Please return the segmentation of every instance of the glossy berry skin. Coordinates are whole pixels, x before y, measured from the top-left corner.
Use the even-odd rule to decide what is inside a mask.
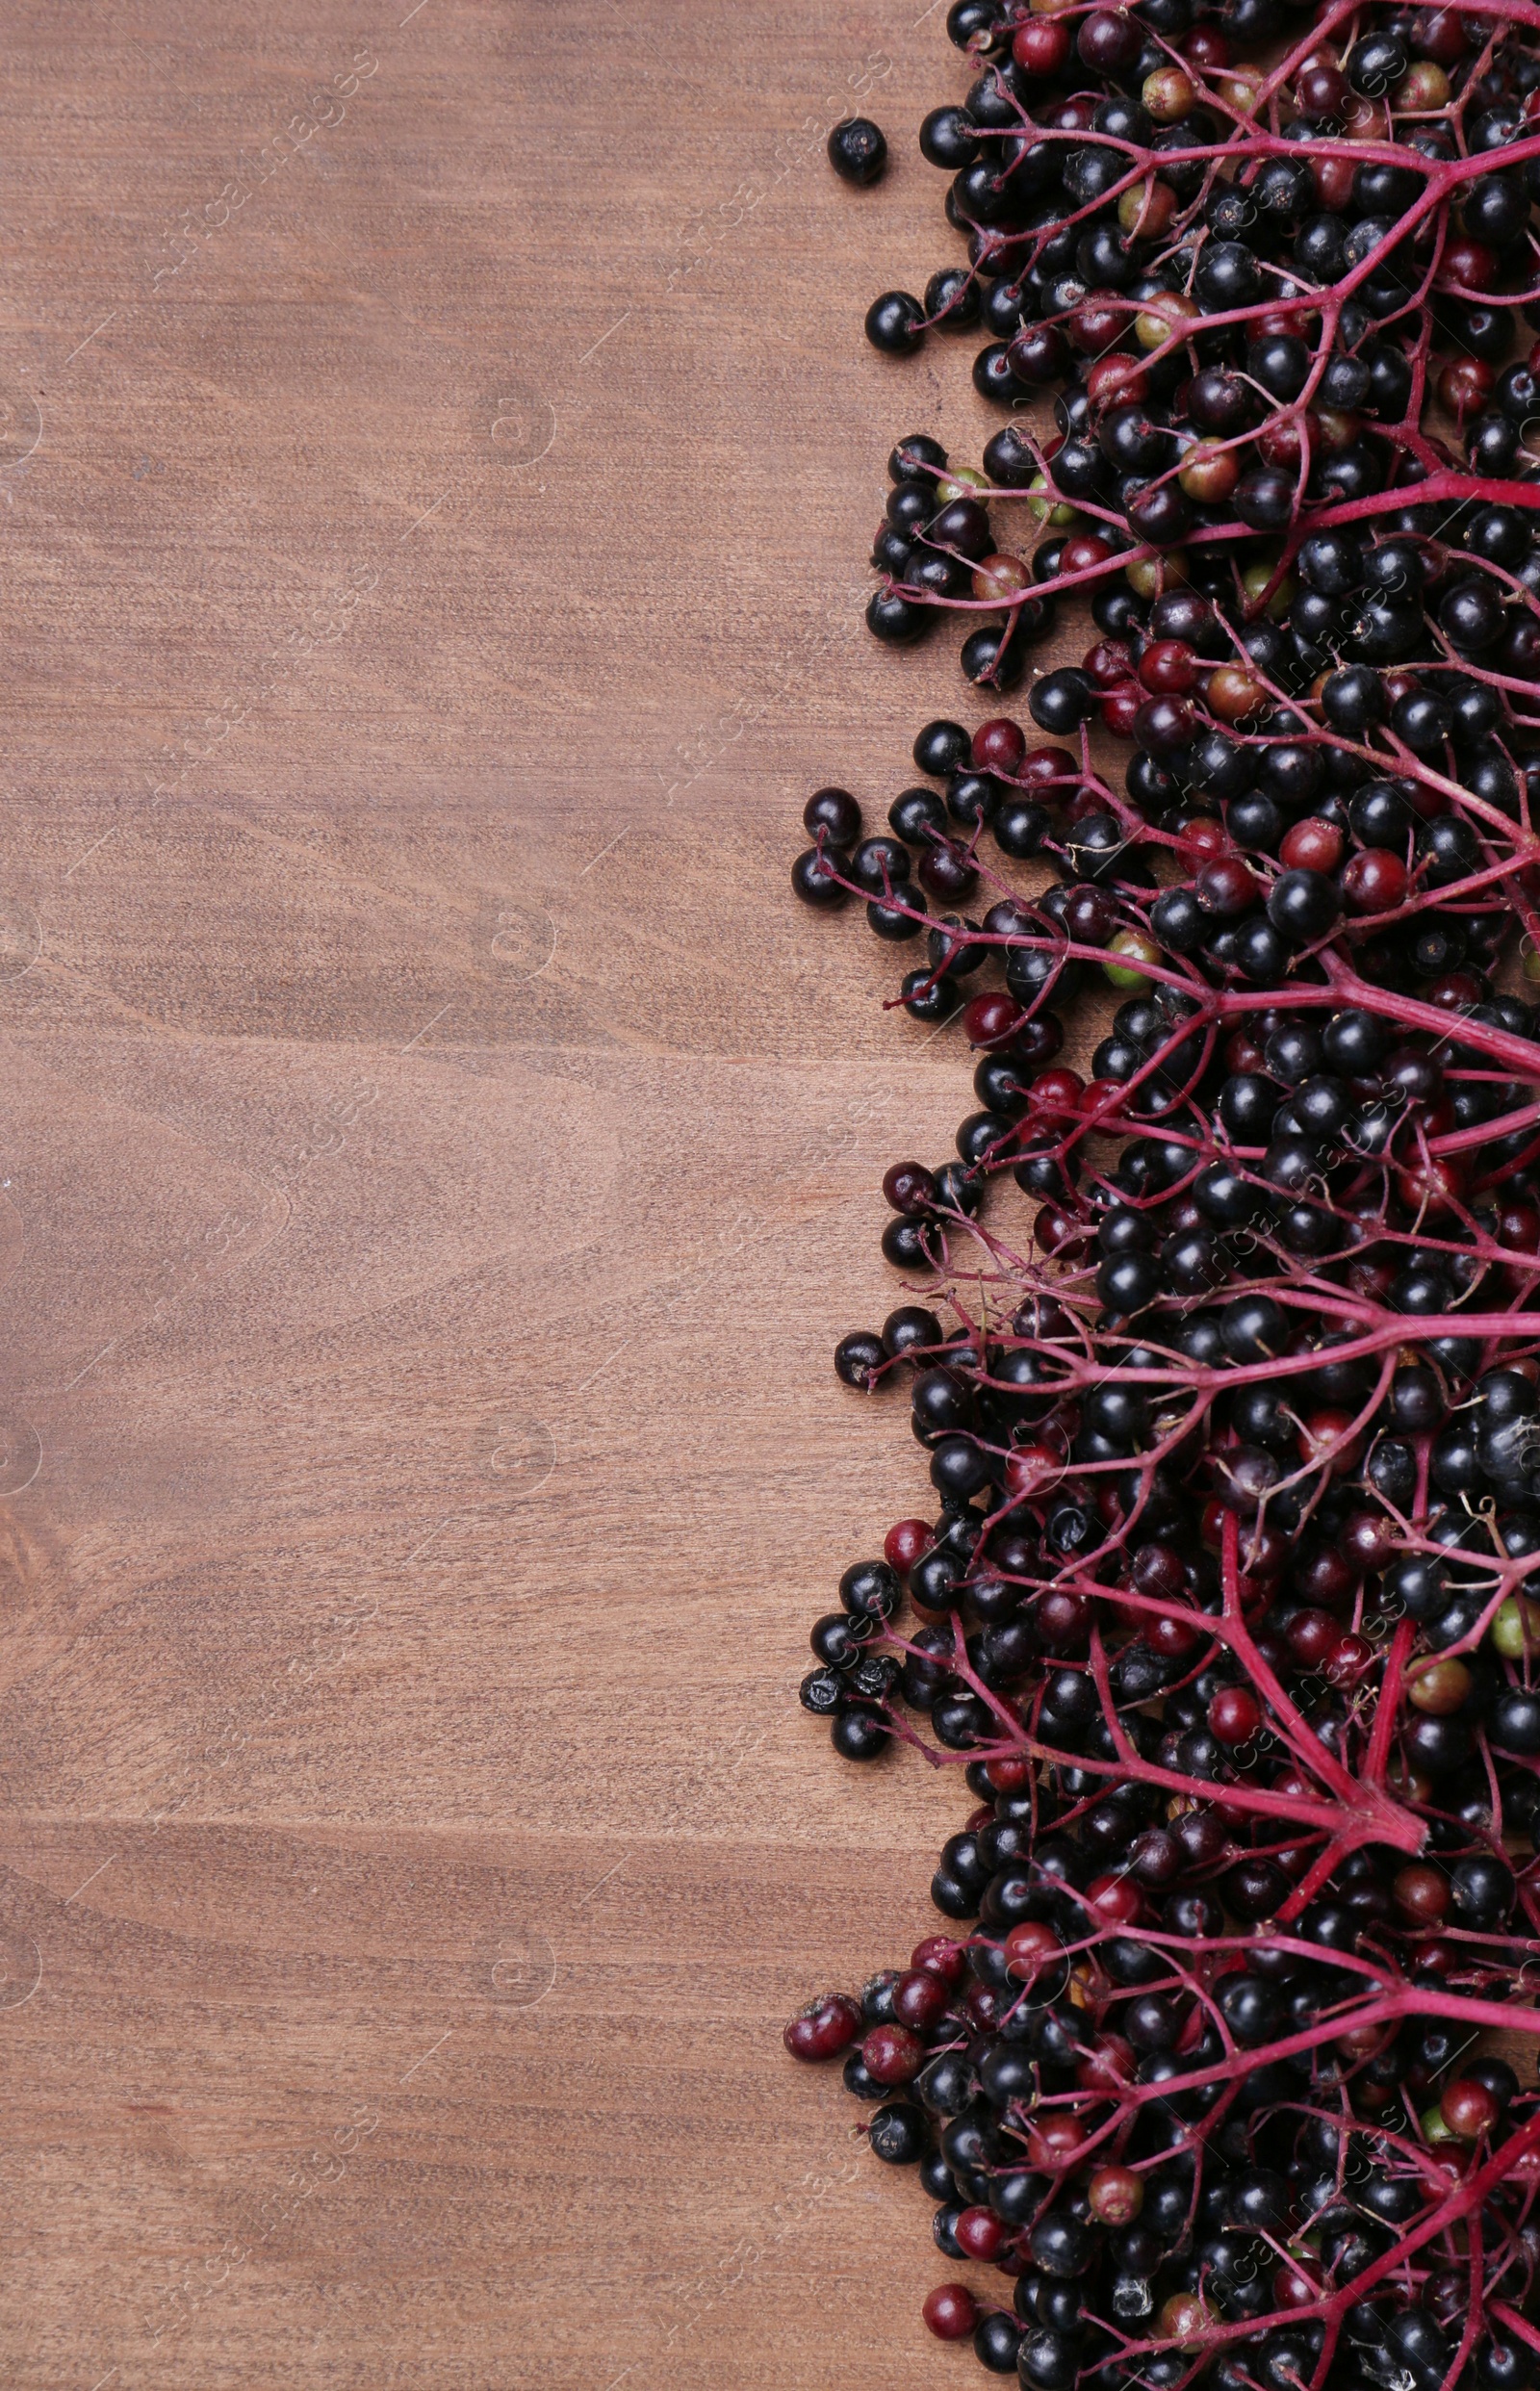
[[[1499,248],[1514,239],[1524,228],[1530,209],[1527,196],[1517,177],[1496,173],[1476,178],[1465,194],[1463,213],[1467,230],[1474,239]]]
[[[1007,717],[996,717],[983,724],[973,734],[971,744],[971,761],[979,770],[1010,775],[1018,773],[1026,753],[1026,739],[1018,724]]]
[[[1017,2373],[1021,2337],[1020,2328],[1005,2311],[995,2311],[980,2319],[973,2337],[974,2354],[988,2373],[1011,2376]]]
[[[1030,2238],[1031,2254],[1036,2264],[1044,2274],[1061,2279],[1073,2277],[1085,2272],[1091,2262],[1095,2247],[1091,2228],[1068,2215],[1055,2214],[1044,2219],[1033,2228]]]
[[[922,2034],[933,2030],[947,2013],[950,1997],[946,1985],[937,1973],[921,1967],[912,1968],[900,1977],[893,1993],[893,2012],[897,2022]],[[993,2254],[980,2251],[972,2254]]]
[[[1459,581],[1442,600],[1438,613],[1439,624],[1454,648],[1467,655],[1477,655],[1492,647],[1502,632],[1503,614],[1502,601],[1496,585],[1485,578],[1472,578]]]
[[[882,295],[870,304],[865,319],[865,330],[868,343],[885,354],[896,357],[911,354],[920,347],[924,338],[924,309],[921,301],[909,293],[891,291]]]
[[[1199,669],[1197,656],[1188,643],[1179,639],[1152,640],[1139,658],[1138,676],[1143,686],[1153,694],[1183,695],[1192,690],[1197,681]]]
[[[869,119],[855,116],[836,125],[830,134],[826,149],[830,164],[842,180],[862,187],[875,183],[886,170],[887,160],[887,142],[880,128]]]
[[[1318,817],[1309,817],[1294,825],[1285,835],[1278,849],[1280,861],[1289,869],[1298,869],[1320,875],[1329,875],[1336,870],[1342,860],[1345,842],[1343,830],[1337,823]]]
[[[1455,721],[1442,698],[1428,688],[1419,688],[1392,707],[1392,728],[1413,752],[1413,756],[1441,756]]]
[[[1348,910],[1356,914],[1374,914],[1392,911],[1405,900],[1408,887],[1407,867],[1401,858],[1391,850],[1369,848],[1351,858],[1341,874],[1342,896]]]
[[[930,434],[919,432],[904,436],[896,443],[887,459],[887,473],[890,483],[911,482],[933,484],[936,476],[948,465],[948,453],[944,447]]]
[[[875,1761],[884,1755],[891,1738],[890,1731],[879,1717],[863,1709],[850,1709],[835,1720],[831,1732],[831,1739],[834,1749],[841,1758],[860,1762]]]
[[[1309,587],[1331,597],[1344,597],[1360,586],[1364,577],[1364,555],[1361,541],[1350,528],[1316,533],[1306,540],[1296,559],[1299,577]]]
[[[931,629],[931,609],[894,590],[880,589],[873,592],[866,608],[866,624],[874,636],[888,645],[909,645],[921,637]]]
[[[965,680],[992,694],[1005,694],[1019,684],[1024,665],[1023,643],[1014,630],[988,626],[969,633],[959,658]]]
[[[1269,918],[1291,940],[1303,944],[1328,936],[1342,918],[1343,901],[1338,890],[1322,870],[1296,868],[1282,873],[1270,889],[1267,904]]]
[[[1445,2124],[1461,2142],[1475,2142],[1491,2135],[1501,2117],[1501,2104],[1485,2084],[1463,2076],[1448,2085],[1440,2096],[1440,2113]]]
[[[919,131],[919,145],[926,162],[954,174],[974,163],[982,153],[978,129],[962,108],[944,106],[932,111],[922,121]]]
[[[1256,1698],[1245,1687],[1225,1688],[1216,1695],[1209,1706],[1208,1722],[1211,1730],[1222,1743],[1235,1745],[1244,1743],[1259,1730],[1263,1722],[1263,1711]]]
[[[1293,506],[1293,483],[1288,474],[1278,469],[1263,467],[1245,476],[1233,493],[1232,503],[1236,516],[1250,528],[1262,531],[1279,531],[1289,524]]]
[[[861,2029],[860,2006],[844,1994],[829,1993],[808,2004],[784,2028],[783,2042],[791,2056],[807,2062],[820,2062],[839,2055],[851,2046]]]
[[[911,860],[902,843],[884,835],[861,841],[850,859],[849,875],[860,887],[874,895],[888,896],[911,878]]]
[[[834,1357],[835,1374],[845,1385],[868,1393],[877,1382],[877,1376],[887,1358],[881,1337],[866,1331],[855,1331],[843,1338],[835,1349]]]
[[[889,826],[897,836],[921,850],[921,859],[934,848],[937,840],[944,839],[947,829],[946,808],[937,792],[928,788],[916,787],[901,793],[888,810]]]
[[[1239,857],[1219,857],[1200,869],[1195,884],[1195,896],[1206,913],[1222,918],[1232,918],[1249,910],[1259,893],[1259,887],[1254,875]]]
[[[1090,689],[1085,675],[1076,668],[1066,667],[1046,675],[1034,685],[1028,702],[1033,720],[1041,729],[1052,734],[1062,735],[1075,731],[1090,715],[1091,704]]]
[[[1094,73],[1116,76],[1129,68],[1140,54],[1140,33],[1133,20],[1119,12],[1096,11],[1080,19],[1075,47],[1081,64]]]
[[[998,2216],[988,2207],[975,2206],[963,2211],[954,2224],[954,2236],[961,2254],[968,2258],[988,2262],[997,2257],[1008,2240],[1008,2230]]]
[[[953,2282],[937,2286],[927,2296],[922,2308],[923,2320],[929,2331],[938,2339],[945,2341],[962,2341],[972,2335],[978,2321],[978,2308],[972,2293],[964,2284]]]
[[[975,358],[972,376],[975,388],[981,396],[1002,406],[1009,407],[1022,395],[1022,388],[1012,367],[1013,345],[998,342],[988,345]]]
[[[829,843],[847,849],[860,837],[861,827],[861,810],[854,796],[842,788],[828,786],[815,791],[807,801],[803,810],[803,824],[809,836],[816,838],[821,832]]]
[[[1092,2174],[1087,2191],[1091,2213],[1102,2224],[1121,2228],[1133,2224],[1142,2209],[1144,2198],[1143,2178],[1133,2170],[1117,2166],[1103,2166]]]
[[[868,2144],[873,2155],[889,2165],[910,2166],[917,2164],[924,2155],[927,2139],[925,2121],[922,2112],[911,2102],[900,2101],[885,2105],[874,2113],[868,2127]]]
[[[1010,372],[1016,383],[1025,390],[1050,384],[1062,378],[1070,364],[1071,353],[1063,332],[1054,324],[1032,324],[1020,328],[1010,342],[1007,353]]]
[[[861,2044],[861,2057],[872,2078],[884,2086],[893,2086],[911,2082],[920,2070],[925,2055],[923,2044],[905,2026],[896,2024],[875,2026]]]
[[[855,1562],[842,1573],[838,1588],[841,1605],[852,1617],[872,1620],[885,1620],[891,1617],[898,1607],[900,1590],[895,1573],[886,1561]]]
[[[825,846],[807,850],[796,858],[791,870],[791,883],[794,892],[801,901],[819,910],[836,910],[846,902],[851,892],[848,887],[840,885],[842,876],[848,878],[850,860],[835,848]]]
[[[1348,78],[1354,90],[1372,98],[1382,98],[1399,85],[1408,72],[1411,61],[1404,43],[1392,35],[1373,33],[1356,44],[1348,67]]]
[[[887,1316],[883,1325],[881,1339],[885,1351],[892,1358],[903,1358],[915,1363],[942,1343],[941,1323],[934,1312],[919,1304],[903,1303]]]
[[[986,555],[993,544],[988,513],[983,504],[970,497],[952,500],[943,505],[931,522],[928,536],[936,546],[975,561]]]
[[[927,724],[914,738],[912,759],[917,769],[930,777],[945,780],[966,767],[971,759],[972,744],[969,733],[961,725],[947,719],[937,719]]]
[[[947,39],[959,49],[987,55],[999,44],[1001,12],[995,0],[953,0],[946,18]]]
[[[1540,1696],[1520,1688],[1512,1688],[1499,1695],[1493,1706],[1490,1732],[1493,1744],[1505,1752],[1527,1758],[1540,1757]]]
[[[923,1520],[908,1519],[893,1524],[885,1537],[885,1558],[893,1569],[906,1578],[935,1541],[934,1532],[929,1524]]]
[[[1327,677],[1321,697],[1322,714],[1332,728],[1352,738],[1362,740],[1373,728],[1385,720],[1390,710],[1382,678],[1366,665],[1349,666]]]
[[[909,1216],[922,1216],[933,1208],[937,1199],[937,1186],[934,1173],[918,1163],[900,1163],[890,1167],[883,1180],[883,1198],[894,1211]]]

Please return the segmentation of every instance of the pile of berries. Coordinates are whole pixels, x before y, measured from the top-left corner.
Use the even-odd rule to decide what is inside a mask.
[[[963,1772],[976,1806],[942,1850],[932,1897],[948,1927],[854,1996],[825,1994],[786,2028],[797,2058],[842,2059],[878,2157],[920,2169],[942,2257],[995,2269],[1000,2300],[948,2279],[925,2300],[925,2323],[1038,2391],[1527,2391],[1538,2373],[1540,2104],[1529,2058],[1540,2014],[1540,1024],[1533,1011],[1540,793],[1540,470],[1525,449],[1538,369],[1513,359],[1540,277],[1529,202],[1540,193],[1540,6],[1502,0],[1454,12],[1329,4],[1308,24],[1270,0],[1145,0],[1124,12],[958,0],[948,24],[978,80],[923,128],[969,263],[874,304],[867,332],[885,349],[984,320],[977,385],[1015,410],[972,475],[921,434],[894,448],[871,628],[898,640],[962,610],[967,679],[1007,691],[1065,597],[1090,598],[1095,639],[1027,692],[1029,717],[927,723],[881,835],[842,788],[812,796],[792,885],[815,908],[863,901],[872,932],[915,953],[893,1001],[922,1022],[958,1022],[975,1060],[955,1158],[887,1171],[883,1258],[906,1281],[882,1326],[841,1340],[840,1379],[881,1402],[902,1389],[937,1501],[841,1576],[801,1698],[854,1762],[912,1747]],[[1061,1060],[1073,1007],[1101,991],[1105,1029],[1085,1077]],[[1092,756],[1093,728],[1129,748],[1120,788]],[[996,529],[1010,508],[1040,537],[1018,555]],[[1055,435],[1023,403],[1057,384]]]
[[[928,327],[992,330],[972,370],[978,389],[1012,412],[976,469],[955,466],[927,439],[901,447],[872,560],[885,578],[867,612],[879,638],[909,642],[949,609],[966,618],[962,666],[971,681],[1009,690],[1065,593],[1106,592],[1115,641],[1173,588],[1217,602],[1222,626],[1199,656],[1246,675],[1247,630],[1263,637],[1263,672],[1302,692],[1334,656],[1402,671],[1389,709],[1419,694],[1410,745],[1436,756],[1448,735],[1446,673],[1475,658],[1527,683],[1540,647],[1525,592],[1538,583],[1527,497],[1504,507],[1497,493],[1535,478],[1526,438],[1540,423],[1535,363],[1514,351],[1540,324],[1531,201],[1540,190],[1540,51],[1522,1],[1489,0],[1474,11],[1330,7],[1271,68],[1235,64],[1244,45],[1283,28],[1278,0],[1248,0],[1195,22],[1190,0],[1148,0],[1130,11],[954,9],[978,76],[963,104],[937,109],[921,130],[926,156],[952,171],[946,215],[967,241],[969,263],[933,276],[925,303],[894,291],[872,303],[867,335],[888,351],[915,347]],[[1295,570],[1311,532],[1355,527],[1355,537],[1313,574]],[[1226,683],[1215,711],[1230,721],[1256,709],[1258,693]],[[1118,683],[1090,676],[1082,699],[1099,705]]]

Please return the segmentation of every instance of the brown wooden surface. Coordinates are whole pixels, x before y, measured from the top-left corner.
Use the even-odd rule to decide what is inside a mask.
[[[919,1453],[833,1381],[832,1340],[886,1308],[876,1179],[898,1151],[944,1152],[967,1095],[957,1049],[879,1010],[895,969],[859,925],[794,914],[784,879],[806,789],[832,777],[886,807],[924,715],[960,700],[954,640],[884,658],[859,620],[889,438],[935,425],[974,462],[989,424],[957,346],[888,367],[860,338],[866,299],[951,254],[914,128],[963,69],[913,0],[668,7],[655,0],[428,0],[380,15],[331,0],[81,0],[6,21],[0,436],[5,679],[0,1243],[9,1322],[1,1393],[0,2379],[13,2391],[282,2384],[819,2391],[963,2380],[973,2362],[922,2334],[918,2299],[942,2275],[916,2186],[858,2154],[838,2080],[787,2063],[778,2027],[798,1997],[898,1956],[928,1927],[931,1856],[966,1797],[919,1769],[844,1771],[789,1697],[837,1570],[924,1495]],[[820,137],[865,76],[897,163],[871,194],[835,183]]]

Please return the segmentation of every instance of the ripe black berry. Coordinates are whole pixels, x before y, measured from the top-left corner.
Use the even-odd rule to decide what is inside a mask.
[[[884,294],[871,303],[865,318],[866,337],[873,347],[889,355],[906,355],[919,348],[924,339],[924,309],[920,300],[904,292],[894,291]]]
[[[859,186],[867,186],[879,179],[885,170],[887,158],[887,143],[880,128],[871,120],[859,116],[844,120],[834,128],[829,137],[826,150],[831,164],[843,180]]]

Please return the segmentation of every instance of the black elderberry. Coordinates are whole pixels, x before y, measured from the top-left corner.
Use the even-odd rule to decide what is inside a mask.
[[[1035,304],[1029,287],[1019,282],[1001,280],[989,284],[980,297],[978,313],[985,328],[997,339],[1010,342],[1032,313]]]
[[[1294,335],[1278,334],[1252,343],[1247,354],[1247,373],[1277,400],[1286,402],[1296,398],[1305,386],[1311,368],[1311,354],[1304,341]]]
[[[921,122],[918,139],[922,154],[930,164],[954,173],[974,163],[982,153],[978,128],[965,109],[954,106],[942,106],[931,112]]]
[[[936,328],[950,332],[965,330],[978,322],[980,311],[979,289],[976,279],[962,268],[947,268],[931,276],[926,287],[923,303],[927,317]]]
[[[846,119],[834,126],[828,139],[827,152],[831,165],[841,179],[859,186],[867,186],[878,180],[886,169],[887,158],[887,142],[880,128],[870,119],[859,116]]]
[[[1024,668],[1024,639],[1021,633],[1022,619],[1019,612],[1014,623],[1003,628],[988,625],[971,633],[961,650],[960,660],[964,677],[975,684],[1006,692],[1019,684]]]
[[[903,355],[911,353],[921,346],[924,336],[925,311],[921,301],[910,294],[892,290],[872,301],[865,318],[866,337],[872,346],[886,354]]]
[[[1315,281],[1339,280],[1347,268],[1346,230],[1340,219],[1332,214],[1317,213],[1307,218],[1300,226],[1293,244],[1294,263]],[[1367,371],[1364,378],[1367,389]]]
[[[848,1760],[864,1762],[880,1758],[886,1749],[891,1739],[891,1730],[874,1710],[852,1705],[834,1719],[831,1730],[831,1739],[837,1754]]]
[[[998,0],[953,0],[946,18],[946,35],[956,47],[963,51],[987,54],[998,39],[1004,14]]]
[[[971,756],[971,739],[964,727],[948,720],[936,720],[927,724],[914,738],[912,756],[916,768],[932,777],[943,779],[966,767]]]
[[[1371,98],[1383,98],[1404,79],[1410,64],[1409,54],[1401,39],[1387,33],[1372,33],[1356,44],[1348,63],[1348,76],[1355,90]]]
[[[1261,289],[1260,270],[1254,253],[1239,242],[1222,240],[1206,244],[1200,254],[1196,279],[1196,296],[1211,312],[1219,313],[1243,308],[1254,302]]]
[[[1038,458],[1015,424],[1008,424],[996,433],[985,447],[982,463],[992,482],[1009,488],[1029,486],[1040,469]]]
[[[1306,943],[1328,935],[1342,916],[1342,899],[1334,884],[1325,875],[1305,868],[1284,872],[1272,886],[1268,901],[1268,916],[1277,930],[1296,942]]]
[[[1440,603],[1438,620],[1453,647],[1465,654],[1477,654],[1493,645],[1503,630],[1504,616],[1499,587],[1484,578],[1457,581]]]
[[[892,2102],[875,2111],[868,2126],[868,2142],[873,2154],[888,2165],[916,2165],[926,2148],[929,2137],[923,2112],[911,2102]]]
[[[1328,676],[1322,690],[1321,704],[1327,722],[1344,735],[1361,741],[1389,715],[1389,703],[1381,677],[1366,665],[1351,665]]]
[[[791,879],[794,891],[806,904],[825,910],[837,908],[845,903],[850,892],[848,887],[841,885],[841,879],[849,870],[849,861],[835,847],[821,847],[808,850],[797,857],[792,866]]]
[[[1371,367],[1367,359],[1334,352],[1328,360],[1320,386],[1321,403],[1347,412],[1356,412],[1364,406],[1369,398],[1372,384]]]
[[[1045,676],[1034,685],[1028,702],[1033,719],[1041,730],[1055,735],[1064,735],[1076,730],[1089,716],[1092,702],[1087,678],[1077,667],[1065,667]]]
[[[1293,512],[1295,484],[1292,476],[1281,469],[1263,466],[1244,476],[1233,493],[1232,503],[1236,514],[1243,523],[1255,529],[1269,531],[1282,530],[1290,521]]]
[[[928,433],[912,433],[897,442],[887,460],[887,472],[890,482],[911,481],[930,482],[948,465],[948,455],[944,447]]]
[[[1465,188],[1462,210],[1467,230],[1473,238],[1500,248],[1525,229],[1529,216],[1529,199],[1521,180],[1513,174],[1494,173],[1479,177]]]
[[[933,611],[926,605],[904,596],[898,590],[880,590],[873,593],[866,609],[866,621],[869,630],[886,644],[898,645],[911,644],[930,630]]]
[[[947,829],[946,808],[940,797],[933,789],[916,787],[902,792],[888,810],[889,825],[896,836],[911,845],[925,849],[933,838],[944,836]]]

